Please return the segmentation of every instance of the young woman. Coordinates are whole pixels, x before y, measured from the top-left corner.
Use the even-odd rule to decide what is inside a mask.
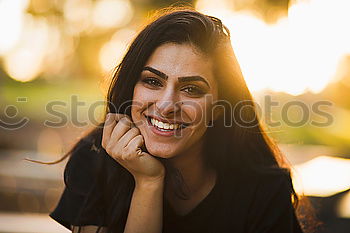
[[[65,156],[71,155],[66,167],[64,176],[66,187],[56,208],[49,216],[74,232],[175,233],[291,233],[302,232],[295,211],[295,205],[298,200],[293,188],[289,172],[285,167],[277,148],[265,133],[257,117],[252,97],[243,78],[231,45],[229,30],[216,18],[189,9],[177,9],[162,14],[144,28],[133,41],[122,61],[117,68],[109,88],[105,121],[80,140]]]

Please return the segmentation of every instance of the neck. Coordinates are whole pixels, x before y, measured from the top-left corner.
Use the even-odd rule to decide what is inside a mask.
[[[174,157],[169,159],[169,163],[175,168],[179,170],[187,187],[188,187],[188,191],[190,196],[195,193],[199,190],[207,183],[209,178],[212,177],[213,173],[212,169],[207,168],[204,163],[202,148],[203,148],[203,143],[202,141],[191,147],[191,149],[185,152]],[[170,186],[166,189],[172,193],[173,193]]]

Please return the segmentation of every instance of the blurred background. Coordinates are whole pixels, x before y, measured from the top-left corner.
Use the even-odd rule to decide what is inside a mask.
[[[103,110],[107,85],[114,67],[120,61],[130,42],[146,22],[149,16],[158,9],[177,3],[171,0],[0,0],[0,232],[68,232],[64,228],[49,218],[48,214],[56,205],[64,186],[63,179],[63,169],[67,160],[55,165],[35,164],[22,159],[27,158],[48,162],[55,161],[75,143],[82,134],[100,121]],[[261,119],[268,129],[268,133],[275,139],[293,167],[293,182],[298,193],[308,195],[318,217],[325,224],[316,232],[323,233],[350,233],[350,29],[350,2],[346,0],[302,0],[298,1],[280,0],[199,0],[180,2],[194,7],[201,12],[220,18],[231,31],[233,47],[248,85],[261,109]]]

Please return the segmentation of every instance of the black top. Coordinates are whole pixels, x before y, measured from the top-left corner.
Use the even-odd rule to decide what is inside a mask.
[[[301,229],[291,202],[291,181],[288,175],[281,173],[268,173],[257,175],[252,173],[238,174],[225,176],[219,175],[215,185],[208,195],[192,210],[184,216],[177,215],[166,199],[164,201],[163,214],[163,233],[263,233],[302,233]],[[70,225],[74,223],[87,195],[74,193],[66,187],[58,204],[54,211],[49,216],[70,230]],[[74,160],[79,166],[75,169],[81,169],[80,177],[75,179],[81,179],[81,183],[84,185],[92,184],[91,180],[94,176],[92,167],[96,164],[96,160],[97,153],[90,150],[90,147],[83,147],[72,154],[70,160]],[[102,225],[102,218],[96,213],[91,212],[91,219],[81,225],[94,225],[98,226]]]

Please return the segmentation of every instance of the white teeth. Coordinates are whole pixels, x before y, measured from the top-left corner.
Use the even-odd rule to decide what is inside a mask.
[[[167,129],[174,130],[172,129],[177,129],[181,126],[178,124],[171,124],[162,122],[157,120],[153,118],[151,118],[151,123],[159,128],[163,129]]]

